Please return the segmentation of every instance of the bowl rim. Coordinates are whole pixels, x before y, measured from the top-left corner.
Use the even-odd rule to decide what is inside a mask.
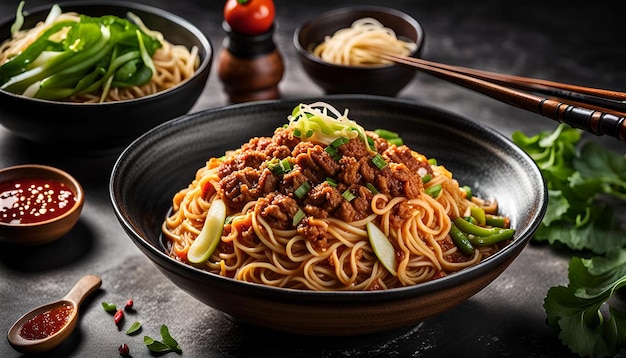
[[[210,68],[214,53],[214,49],[211,40],[196,26],[182,17],[166,10],[149,5],[130,1],[120,0],[112,0],[110,1],[98,0],[91,1],[81,0],[57,2],[44,5],[40,5],[31,9],[26,9],[23,11],[25,20],[28,16],[39,15],[46,15],[54,4],[60,5],[61,9],[76,7],[92,7],[96,8],[100,6],[126,8],[130,10],[137,10],[149,13],[176,24],[182,27],[190,33],[201,43],[203,48],[206,52],[206,56],[200,59],[199,65],[191,77],[171,88],[148,95],[131,99],[117,101],[97,103],[82,103],[66,101],[59,101],[36,98],[33,98],[13,93],[0,89],[0,94],[15,98],[44,103],[50,105],[92,107],[111,106],[145,101],[149,101],[155,97],[174,91],[189,84],[191,80]],[[15,14],[0,22],[0,27],[6,27],[15,22],[16,17]],[[8,39],[1,39],[2,42]]]
[[[393,15],[404,20],[416,30],[417,34],[416,48],[409,56],[413,56],[423,48],[425,39],[425,33],[421,24],[411,15],[403,11],[394,8],[375,5],[354,5],[350,6],[342,6],[331,9],[315,16],[296,28],[292,37],[293,43],[298,53],[308,60],[320,65],[327,66],[331,68],[342,69],[357,70],[361,71],[387,69],[396,65],[392,63],[388,64],[361,66],[354,66],[338,64],[327,62],[316,56],[312,55],[310,51],[306,49],[307,45],[300,42],[300,35],[303,30],[314,22],[327,16],[353,12],[354,11],[366,11],[379,12]]]
[[[235,104],[203,110],[173,119],[153,128],[136,139],[119,155],[112,169],[109,184],[109,194],[115,214],[121,226],[131,239],[149,258],[157,267],[168,271],[187,272],[194,277],[202,277],[238,289],[250,290],[261,297],[281,298],[288,300],[295,295],[305,300],[337,302],[350,298],[361,300],[358,302],[380,302],[401,299],[430,293],[457,285],[476,276],[487,265],[495,261],[494,265],[510,260],[521,252],[539,226],[547,208],[548,192],[545,181],[537,165],[527,153],[510,139],[486,125],[462,115],[418,101],[375,95],[336,94],[320,97],[268,100]],[[233,111],[242,111],[258,113],[264,106],[282,105],[289,103],[318,101],[321,97],[325,100],[355,100],[367,102],[390,103],[417,108],[430,113],[463,122],[476,127],[481,131],[499,141],[519,156],[525,158],[532,169],[532,175],[541,179],[541,185],[538,189],[539,207],[532,213],[530,223],[523,231],[516,231],[515,239],[496,253],[486,258],[477,264],[444,277],[414,285],[381,290],[359,291],[318,291],[276,287],[236,280],[228,277],[223,277],[175,260],[168,256],[163,249],[152,244],[142,237],[125,217],[116,196],[117,176],[129,153],[143,142],[150,139],[151,135],[160,131],[172,131],[180,122],[193,121],[202,121],[205,116],[228,114]],[[164,261],[158,262],[150,256],[155,255]]]
[[[41,226],[60,221],[72,215],[84,205],[85,195],[84,190],[79,181],[67,172],[56,167],[39,164],[20,164],[0,169],[0,175],[11,172],[18,172],[24,170],[34,170],[43,173],[54,173],[55,176],[63,177],[67,182],[71,183],[72,188],[71,189],[76,198],[74,205],[67,211],[61,215],[51,218],[47,220],[30,223],[20,224],[22,223],[14,224],[0,222],[0,227],[13,228],[25,228]],[[4,182],[2,179],[0,182]]]

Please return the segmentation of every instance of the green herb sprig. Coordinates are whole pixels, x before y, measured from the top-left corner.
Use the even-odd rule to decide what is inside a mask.
[[[612,300],[626,284],[626,235],[621,228],[615,214],[626,198],[626,156],[614,153],[594,142],[581,143],[581,132],[561,123],[553,132],[543,132],[530,138],[520,132],[514,132],[512,139],[530,155],[539,166],[549,190],[549,200],[546,214],[533,239],[540,241],[546,241],[553,245],[564,245],[587,255],[591,252],[597,256],[589,258],[571,257],[568,269],[568,285],[551,287],[544,300],[547,323],[556,330],[563,344],[582,357],[603,357],[617,354],[626,349],[626,311],[614,304],[618,300]]]
[[[172,351],[174,352],[181,353],[182,349],[175,339],[170,335],[168,327],[165,325],[161,325],[160,332],[162,341],[158,341],[148,336],[144,336],[144,342],[150,351],[157,353],[164,353]]]

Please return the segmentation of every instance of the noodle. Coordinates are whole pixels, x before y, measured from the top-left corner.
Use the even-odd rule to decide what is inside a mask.
[[[327,62],[340,65],[363,66],[389,64],[390,62],[373,55],[368,51],[373,49],[384,52],[401,55],[408,55],[414,51],[417,46],[415,43],[402,40],[396,37],[395,32],[391,29],[386,27],[376,19],[372,18],[362,18],[353,22],[349,28],[340,29],[331,36],[326,36],[323,42],[319,44],[313,49],[312,53]]]
[[[79,93],[66,99],[72,102],[83,103],[95,103],[128,100],[146,96],[169,89],[192,77],[199,64],[198,48],[195,46],[189,49],[182,45],[173,44],[166,40],[160,32],[147,29],[139,17],[129,12],[130,17],[145,32],[158,39],[162,46],[156,50],[152,57],[155,72],[149,82],[143,85],[134,85],[126,87],[110,87],[104,95],[101,90],[89,93]],[[37,23],[33,28],[21,30],[13,34],[12,38],[0,44],[0,65],[8,61],[22,52],[40,36],[42,32],[48,28],[54,23],[62,21],[73,21],[78,22],[80,18],[78,13],[68,12],[59,15],[53,22],[49,20]],[[63,36],[62,31],[53,36]]]
[[[171,214],[163,222],[162,231],[170,247],[170,256],[188,264],[187,252],[201,230],[212,202],[219,199],[227,203],[227,218],[218,247],[206,262],[193,264],[207,271],[239,280],[274,286],[310,290],[372,290],[408,286],[439,278],[476,264],[499,250],[507,241],[478,247],[470,254],[463,254],[454,242],[450,234],[454,218],[468,216],[471,208],[497,210],[497,204],[469,196],[443,166],[430,163],[425,157],[403,145],[392,144],[373,132],[365,132],[381,155],[386,159],[385,167],[377,168],[367,161],[371,155],[365,148],[369,142],[358,136],[344,142],[339,146],[342,156],[329,162],[324,159],[336,141],[330,136],[325,139],[313,122],[301,124],[312,129],[306,134],[302,134],[292,115],[288,126],[276,129],[273,137],[252,138],[248,143],[220,158],[211,158],[204,167],[199,168],[192,183],[174,195]],[[370,222],[375,224],[390,241],[396,254],[397,276],[385,268],[371,244],[366,226]],[[299,118],[324,118],[326,128],[347,126],[358,133],[358,125],[344,117],[329,120],[328,112],[338,115],[337,111],[323,103],[318,103],[324,110],[317,110],[314,106],[300,105],[301,112],[308,114]],[[296,193],[303,183],[293,178],[305,179],[312,184],[307,194]],[[355,198],[335,200],[332,193],[350,191]],[[277,163],[285,160],[291,162],[283,172],[273,172]],[[351,175],[357,156],[362,156],[360,174]],[[368,184],[378,187],[379,191],[375,193],[367,189],[364,181],[367,176]],[[296,210],[305,212],[305,218],[295,223]],[[244,203],[239,198],[246,193],[257,195]],[[416,165],[421,167],[416,170],[407,169]],[[394,177],[408,180],[394,182]],[[409,189],[416,183],[418,190]],[[368,176],[369,169],[376,177]]]

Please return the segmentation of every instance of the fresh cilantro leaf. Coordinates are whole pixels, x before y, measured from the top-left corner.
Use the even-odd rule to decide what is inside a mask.
[[[615,210],[606,203],[606,195],[621,199],[626,199],[626,156],[614,153],[593,142],[580,143],[581,131],[561,123],[553,132],[542,132],[530,138],[519,131],[513,133],[512,140],[529,154],[537,164],[541,171],[549,191],[549,199],[546,214],[534,237],[536,241],[547,241],[551,244],[562,243],[575,250],[588,250],[597,254],[603,254],[612,249],[626,246],[626,236],[614,214]]]
[[[544,308],[546,312],[548,324],[559,331],[559,337],[573,352],[582,356],[599,357],[617,354],[622,350],[626,349],[626,313],[611,305],[609,299],[622,287],[626,286],[626,250],[612,250],[606,257],[597,257],[586,259],[575,257],[571,259],[568,270],[569,276],[569,283],[567,287],[559,286],[550,288],[544,302]],[[600,309],[604,304],[609,306],[608,314]]]
[[[547,211],[541,224],[534,236],[534,240],[547,241],[552,245],[564,244],[575,250],[588,251],[600,255],[589,259],[572,258],[569,265],[569,282],[567,287],[557,286],[549,290],[544,301],[548,324],[559,332],[559,337],[564,344],[580,356],[601,357],[618,354],[626,348],[626,312],[623,307],[616,307],[612,299],[620,289],[626,285],[626,235],[615,214],[618,207],[626,197],[626,155],[615,154],[593,142],[580,143],[580,131],[561,124],[552,132],[543,132],[530,138],[519,132],[513,133],[513,141],[521,147],[535,160],[543,175],[547,185],[549,198]],[[618,202],[610,202],[611,196]]]

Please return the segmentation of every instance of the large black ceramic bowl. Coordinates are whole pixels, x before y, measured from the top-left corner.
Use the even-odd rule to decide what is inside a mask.
[[[394,96],[412,80],[415,74],[415,70],[397,65],[352,66],[332,64],[312,54],[312,49],[323,41],[326,36],[330,36],[340,29],[348,28],[356,20],[366,17],[371,17],[379,21],[385,26],[392,29],[399,38],[407,39],[415,43],[418,47],[410,56],[419,57],[423,51],[425,36],[424,31],[420,23],[408,14],[392,8],[367,5],[358,5],[337,8],[317,15],[297,28],[294,33],[293,40],[302,67],[307,75],[328,94],[352,94],[357,93],[377,95]]]
[[[165,38],[172,43],[185,45],[189,48],[197,46],[200,58],[200,64],[193,77],[181,84],[166,91],[137,99],[96,104],[84,104],[34,99],[0,90],[0,124],[15,134],[36,143],[85,149],[98,149],[123,148],[146,131],[165,121],[188,113],[202,92],[210,73],[213,56],[213,49],[211,43],[201,31],[186,20],[164,10],[132,2],[100,1],[58,3],[63,11],[72,11],[91,16],[113,15],[124,18],[129,11],[139,16],[148,28],[162,32]],[[45,19],[50,10],[51,5],[26,11],[23,28],[31,28],[37,22]],[[14,16],[0,25],[0,41],[10,38],[10,28],[15,20]]]
[[[427,156],[436,158],[459,179],[460,183],[472,186],[476,193],[486,198],[497,198],[501,211],[510,218],[516,234],[512,243],[477,265],[439,279],[413,286],[382,291],[348,292],[317,292],[277,288],[241,282],[206,272],[172,259],[166,254],[161,236],[161,225],[170,207],[173,195],[192,181],[198,168],[204,166],[208,158],[223,155],[225,150],[238,148],[252,137],[272,135],[274,129],[287,122],[287,116],[299,102],[312,103],[317,99],[259,102],[202,111],[170,121],[148,132],[125,149],[114,166],[110,182],[110,195],[117,218],[131,239],[168,279],[200,301],[241,321],[268,329],[308,335],[329,336],[356,335],[407,328],[457,305],[478,292],[500,275],[525,247],[543,218],[547,203],[547,190],[539,170],[531,158],[509,140],[496,132],[464,117],[413,102],[376,96],[337,95],[321,98],[341,111],[349,108],[349,117],[368,129],[383,128],[399,132],[409,146]]]

